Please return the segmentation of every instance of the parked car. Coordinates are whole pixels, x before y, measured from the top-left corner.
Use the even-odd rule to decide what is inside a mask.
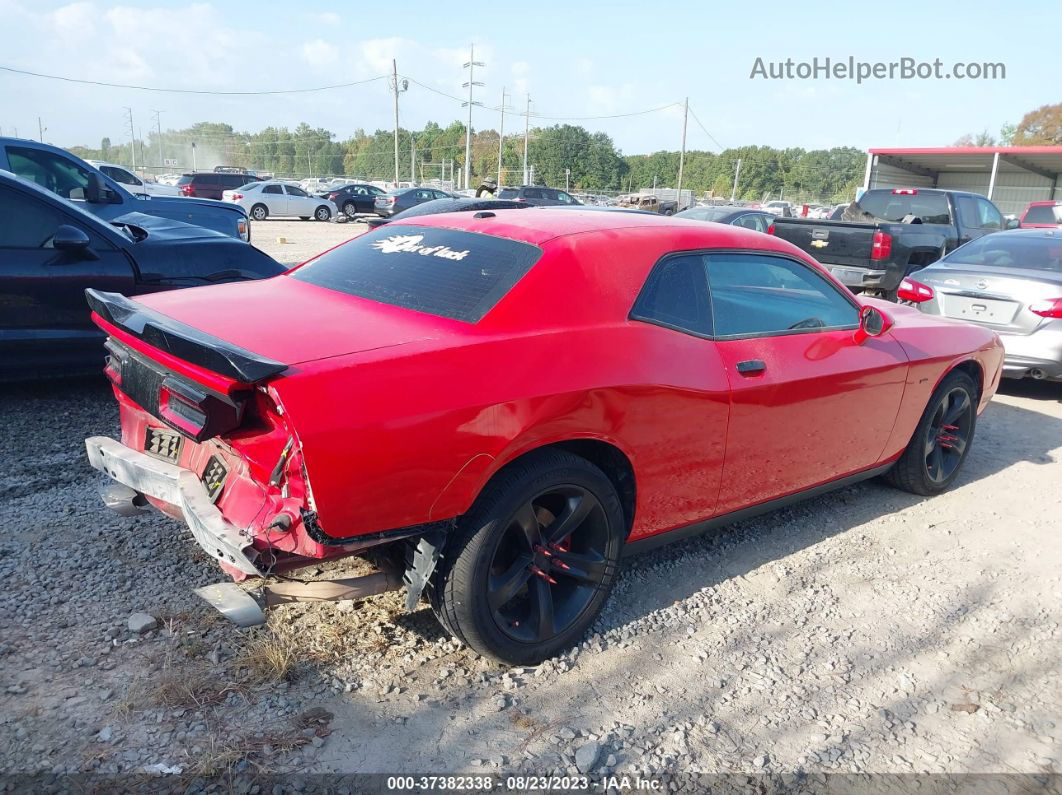
[[[900,282],[911,273],[936,261],[963,243],[1003,228],[1003,217],[997,207],[983,196],[959,191],[905,188],[869,190],[846,208],[840,221],[776,218],[769,232],[794,244],[828,266],[831,272],[854,291],[866,291],[895,302]]]
[[[533,206],[580,205],[579,201],[565,191],[543,186],[524,186],[515,187],[501,187],[495,196],[499,199],[521,201]]]
[[[1062,202],[1054,201],[1035,201],[1029,203],[1019,219],[1019,227],[1024,228],[1062,228]]]
[[[640,210],[646,212],[670,216],[678,213],[678,202],[674,200],[661,200],[656,195],[636,194],[631,194],[620,197],[619,206],[626,208]]]
[[[706,206],[690,208],[679,213],[674,217],[702,221],[706,221],[745,227],[764,234],[776,217],[772,214],[739,206]]]
[[[79,204],[84,209],[106,221],[133,212],[175,220],[211,229],[246,241],[250,241],[250,226],[246,214],[241,208],[207,200],[189,200],[176,197],[133,195],[113,179],[67,151],[47,144],[23,139],[0,137],[0,168],[32,181],[64,198]]]
[[[389,223],[423,215],[470,211],[491,211],[495,210],[529,208],[526,203],[509,200],[503,200],[488,198],[461,197],[435,199],[411,207],[389,218],[381,217],[370,218],[366,222],[369,228],[373,229]]]
[[[0,172],[0,304],[0,379],[97,371],[104,356],[104,334],[92,323],[84,301],[84,289],[93,288],[130,295],[228,281],[262,278],[283,272],[286,268],[252,246],[224,234],[196,226],[132,211],[107,223],[81,207],[11,173]]]
[[[186,196],[222,200],[225,191],[237,189],[246,185],[261,181],[259,177],[241,172],[223,172],[211,171],[186,173],[179,179],[177,185],[182,195]]]
[[[923,313],[950,317],[985,326],[998,333],[1006,352],[1003,370],[1004,377],[1062,380],[1062,237],[1053,229],[1023,229],[1006,231],[969,242],[937,262],[903,281],[898,291],[900,300],[916,305]]]
[[[280,217],[299,217],[306,221],[312,218],[319,221],[330,221],[338,212],[336,205],[330,199],[312,196],[299,187],[272,180],[249,183],[235,190],[225,190],[222,197],[224,201],[235,203],[244,208],[253,220],[262,221],[271,216]]]
[[[341,212],[349,218],[353,218],[360,214],[375,214],[375,197],[385,194],[383,190],[373,185],[360,183],[354,183],[341,187],[328,189],[317,193],[317,195],[330,200],[338,207]]]
[[[457,198],[455,194],[434,188],[424,187],[412,187],[408,188],[401,188],[377,195],[374,199],[374,212],[380,217],[391,217],[409,208],[422,203],[438,199]]]
[[[96,160],[85,161],[103,173],[124,186],[130,193],[160,196],[180,196],[180,191],[175,186],[162,184],[148,180],[143,180],[131,171],[119,165]]]
[[[543,210],[428,215],[365,233],[272,280],[132,299],[90,290],[89,304],[111,336],[109,368],[121,412],[122,441],[99,436],[86,440],[90,463],[112,478],[107,504],[127,512],[146,501],[186,520],[203,549],[238,580],[373,548],[381,572],[340,583],[282,583],[262,588],[265,603],[340,590],[348,598],[399,588],[408,576],[407,609],[425,593],[445,628],[480,653],[513,664],[534,664],[576,643],[601,611],[624,553],[674,540],[878,474],[910,492],[931,496],[950,486],[969,452],[977,417],[995,391],[1004,352],[992,330],[925,316],[910,308],[857,298],[795,246],[745,229],[620,212]],[[251,594],[230,583],[199,592],[242,624],[265,620]]]
[[[767,202],[762,205],[762,209],[771,214],[784,217],[794,217],[796,213],[791,203],[787,201],[776,200]]]

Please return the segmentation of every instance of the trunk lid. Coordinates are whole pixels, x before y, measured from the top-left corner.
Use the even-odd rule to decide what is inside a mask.
[[[181,342],[195,336],[198,346],[230,345],[245,353],[289,366],[299,363],[437,338],[454,332],[458,322],[397,308],[313,285],[284,275],[268,279],[164,292],[139,297],[131,304],[146,307],[149,326],[174,326],[171,334]],[[183,359],[170,342],[163,348]],[[151,315],[159,316],[158,323],[151,324]],[[147,334],[136,334],[153,344]]]
[[[1062,297],[1062,274],[1038,269],[1024,269],[962,264],[942,266],[938,264],[923,272],[915,272],[911,277],[934,288],[942,315],[988,326],[1002,333],[1026,335],[1036,330],[1046,320],[1028,310],[1029,304],[1044,300]]]

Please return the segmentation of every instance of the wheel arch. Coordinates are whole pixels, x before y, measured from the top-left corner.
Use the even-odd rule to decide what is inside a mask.
[[[549,450],[562,450],[585,459],[602,470],[616,489],[620,498],[628,535],[633,526],[637,500],[637,484],[634,466],[630,454],[612,440],[590,436],[571,437],[537,441],[512,449],[503,459],[481,454],[476,456],[454,477],[436,500],[431,509],[431,519],[448,518],[468,511],[487,486],[505,470],[530,455]]]

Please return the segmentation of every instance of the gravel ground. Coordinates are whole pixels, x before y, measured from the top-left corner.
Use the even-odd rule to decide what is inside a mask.
[[[116,774],[164,764],[184,784],[214,773],[247,777],[264,772],[574,772],[647,774],[840,772],[1055,773],[1060,766],[1062,572],[1062,387],[1009,383],[981,420],[975,444],[957,488],[928,501],[870,482],[630,560],[591,635],[575,650],[535,668],[503,669],[478,658],[444,635],[426,608],[404,615],[399,593],[351,604],[293,605],[276,610],[267,627],[239,631],[211,613],[189,589],[222,579],[181,525],[154,513],[129,521],[107,513],[95,494],[101,478],[84,462],[83,437],[117,431],[114,403],[103,383],[94,380],[0,387],[0,503],[7,530],[0,541],[0,771]],[[344,562],[310,571],[333,574],[362,564]],[[300,229],[337,229],[334,225],[294,223]]]
[[[298,264],[319,253],[367,231],[367,226],[360,221],[346,223],[267,219],[263,221],[251,221],[251,239],[254,245],[281,263],[288,265]]]

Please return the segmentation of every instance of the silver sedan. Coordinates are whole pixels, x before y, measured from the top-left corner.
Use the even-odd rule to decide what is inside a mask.
[[[915,305],[924,313],[951,317],[990,327],[998,333],[1006,351],[1003,376],[1013,378],[1030,378],[1062,381],[1062,230],[1018,229],[984,236],[961,246],[939,261],[914,273],[902,282],[897,295],[901,302]]]

